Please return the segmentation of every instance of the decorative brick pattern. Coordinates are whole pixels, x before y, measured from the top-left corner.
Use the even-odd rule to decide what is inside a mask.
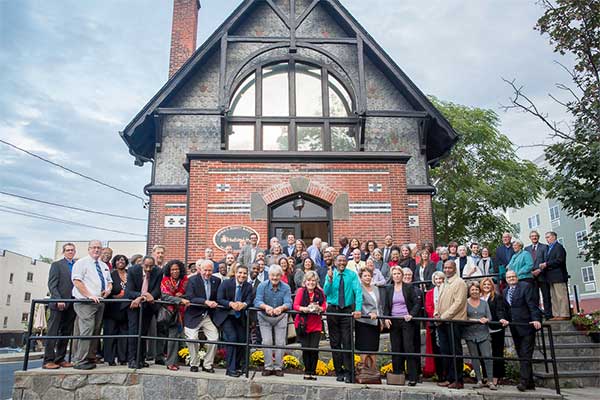
[[[368,187],[369,192],[381,192],[382,190],[382,184],[380,183],[370,183],[369,182]]]

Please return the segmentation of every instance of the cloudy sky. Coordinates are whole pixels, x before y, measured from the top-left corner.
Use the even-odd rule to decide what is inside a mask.
[[[140,196],[150,177],[150,166],[136,167],[118,133],[167,80],[172,6],[172,0],[19,0],[0,0],[0,138],[55,162]],[[547,142],[548,130],[530,117],[516,112],[504,113],[499,106],[507,103],[512,91],[500,78],[517,79],[540,107],[559,120],[565,116],[546,96],[556,82],[567,82],[565,74],[553,61],[560,59],[533,27],[541,12],[534,0],[435,0],[342,0],[343,3],[422,90],[439,98],[467,105],[494,109],[501,115],[503,132],[519,145]],[[93,238],[117,240],[144,240],[146,229],[146,222],[96,215],[39,204],[0,194],[0,247],[34,257],[41,255],[52,256],[55,240],[85,240]],[[0,190],[33,198],[142,219],[148,215],[140,200],[69,173],[0,143]],[[199,18],[198,43],[202,43],[242,0],[203,0]],[[23,211],[129,233],[115,233],[18,215]],[[532,159],[540,154],[541,148],[522,148],[519,155]]]

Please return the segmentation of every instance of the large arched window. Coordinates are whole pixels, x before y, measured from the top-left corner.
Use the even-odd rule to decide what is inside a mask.
[[[357,131],[358,121],[354,111],[353,97],[340,80],[330,73],[328,68],[294,60],[290,60],[261,66],[240,82],[231,98],[227,122],[227,133],[226,148],[230,150],[313,151],[357,151],[359,147]]]

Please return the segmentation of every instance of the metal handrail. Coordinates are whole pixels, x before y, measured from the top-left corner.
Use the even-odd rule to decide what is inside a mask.
[[[245,347],[246,377],[249,377],[249,368],[250,348],[260,349],[265,348],[287,350],[303,350],[322,351],[336,353],[351,353],[353,361],[356,352],[354,340],[351,340],[351,349],[316,348],[310,348],[299,346],[285,346],[254,344],[250,342],[249,330],[250,326],[250,311],[263,312],[261,308],[253,307],[245,308],[246,328],[246,343],[151,336],[142,335],[141,331],[143,315],[142,309],[147,302],[140,303],[140,308],[137,335],[105,335],[83,336],[79,335],[63,336],[32,336],[34,311],[36,304],[65,303],[94,303],[90,299],[50,299],[32,299],[23,365],[23,370],[27,371],[32,340],[76,339],[85,340],[112,338],[136,338],[136,365],[140,364],[141,340],[159,340]],[[458,358],[489,360],[518,361],[526,360],[535,363],[545,363],[546,369],[549,362],[546,354],[544,342],[543,358],[495,357],[471,356],[458,356],[454,351],[454,346],[452,346],[453,354],[449,355],[438,354],[370,351],[357,351],[361,354],[384,355],[393,355],[413,357],[452,358],[455,364]],[[542,323],[541,334],[544,341],[543,332],[544,328],[548,329],[549,344],[551,356],[550,361],[552,367],[556,393],[560,395],[560,389],[557,365],[555,355],[555,350],[551,324]],[[413,317],[410,321],[421,322],[459,324],[466,325],[481,324],[477,321],[467,320],[454,320],[419,317]],[[355,318],[350,314],[346,313],[324,312],[320,316],[337,316],[351,319],[351,335],[354,336]],[[100,303],[121,303],[134,301],[130,299],[100,299]],[[378,320],[404,320],[404,317],[390,316],[377,316]],[[177,305],[179,303],[156,300],[151,303],[163,305]],[[305,313],[293,310],[287,310],[281,314],[294,315]],[[531,326],[527,323],[509,322],[509,326]],[[212,309],[204,304],[190,303],[189,306]],[[351,377],[354,382],[354,360],[351,364]],[[454,329],[450,329],[452,343],[454,343]],[[362,315],[360,319],[370,319],[370,317]],[[216,308],[229,309],[219,304]],[[459,373],[455,367],[455,374]],[[498,323],[500,321],[489,321]]]

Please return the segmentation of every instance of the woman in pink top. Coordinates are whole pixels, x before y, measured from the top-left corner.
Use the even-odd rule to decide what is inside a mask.
[[[295,325],[297,335],[302,347],[318,349],[322,327],[322,321],[320,313],[324,312],[327,306],[324,292],[318,285],[319,280],[318,275],[315,271],[307,271],[304,276],[304,286],[299,288],[296,294],[293,309],[300,312],[295,318]],[[304,380],[316,380],[316,367],[318,359],[318,350],[303,350],[302,356],[305,369]]]

